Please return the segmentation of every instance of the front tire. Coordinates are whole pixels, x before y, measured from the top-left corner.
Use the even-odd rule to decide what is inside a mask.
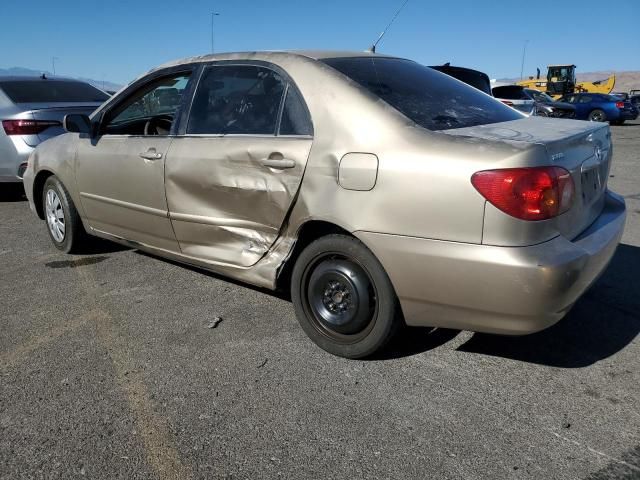
[[[600,109],[596,109],[590,112],[588,117],[589,121],[601,122],[605,122],[607,121],[607,117],[604,111]]]
[[[353,359],[366,357],[383,348],[392,337],[401,323],[397,299],[392,285],[382,266],[372,253],[357,239],[344,235],[330,235],[316,240],[304,249],[295,263],[292,274],[291,295],[298,320],[305,333],[319,346],[326,351],[335,355]]]
[[[81,249],[86,242],[87,236],[76,208],[68,192],[64,186],[56,176],[50,176],[45,182],[42,194],[42,201],[48,233],[55,247],[66,253],[74,253]]]

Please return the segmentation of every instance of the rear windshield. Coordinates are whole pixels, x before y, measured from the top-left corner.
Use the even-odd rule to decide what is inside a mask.
[[[430,68],[408,60],[387,58],[358,57],[356,58],[336,58],[324,59],[323,62],[339,71],[378,97],[382,99],[420,126],[430,130],[443,130],[509,121],[524,118],[520,114],[476,89]]]
[[[455,78],[484,92],[491,95],[491,90],[489,77],[485,74],[481,72],[461,67],[439,66],[432,66],[429,68],[432,68]]]
[[[32,80],[22,81],[18,80],[4,81],[0,81],[0,87],[13,103],[48,103],[71,102],[102,102],[110,98],[107,94],[88,84],[80,82],[63,81],[55,80]]]
[[[529,100],[531,99],[524,91],[523,87],[517,86],[502,86],[500,87],[494,87],[492,90],[494,97],[502,99],[517,100]]]

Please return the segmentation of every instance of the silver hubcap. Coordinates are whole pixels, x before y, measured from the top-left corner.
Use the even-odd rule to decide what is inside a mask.
[[[46,200],[45,204],[46,216],[48,227],[54,239],[58,242],[63,242],[65,235],[65,224],[64,211],[58,195],[56,191],[51,189],[46,192]]]

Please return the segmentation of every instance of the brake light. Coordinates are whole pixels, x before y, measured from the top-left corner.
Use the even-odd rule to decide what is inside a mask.
[[[506,100],[501,100],[502,103],[511,107],[515,106],[514,105],[513,102]]]
[[[3,120],[2,125],[7,135],[32,135],[40,133],[50,127],[55,126],[61,126],[61,122],[55,121],[33,120],[17,119],[19,120]]]
[[[623,109],[624,107],[624,102],[620,101],[621,102],[616,102],[615,106],[620,109]]]
[[[515,168],[481,171],[474,174],[471,179],[473,186],[493,205],[502,211],[518,219],[533,221],[550,219],[565,212],[572,206],[574,194],[574,185],[572,177],[568,171],[560,167],[538,167],[534,168]]]

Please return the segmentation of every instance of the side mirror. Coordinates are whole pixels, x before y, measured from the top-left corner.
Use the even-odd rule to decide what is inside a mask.
[[[66,114],[63,120],[63,128],[68,132],[86,134],[92,135],[92,124],[88,116],[83,114]]]

